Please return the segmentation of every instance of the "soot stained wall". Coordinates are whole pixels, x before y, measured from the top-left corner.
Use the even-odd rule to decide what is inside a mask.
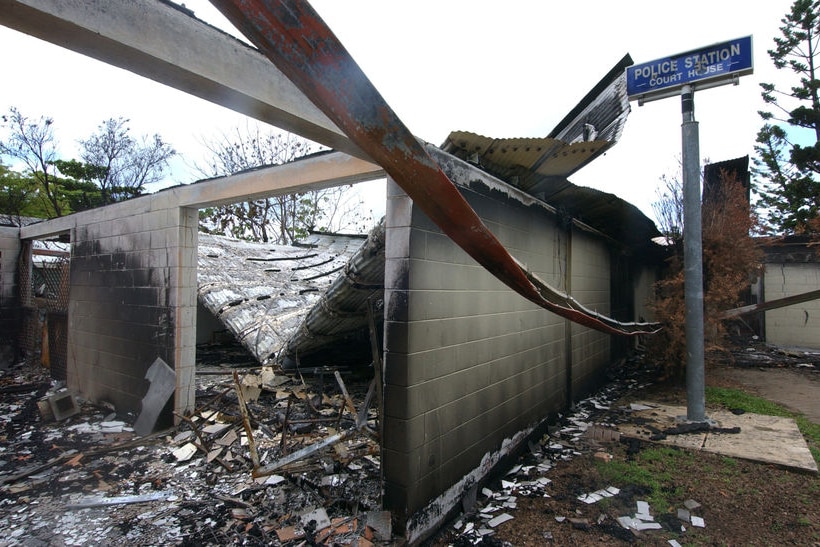
[[[99,210],[99,217],[78,224],[72,232],[71,289],[69,300],[68,384],[90,400],[112,402],[119,411],[139,413],[141,400],[149,386],[144,374],[158,356],[177,371],[177,412],[192,406],[193,398],[196,260],[196,210],[157,206],[162,202],[155,199],[151,201],[136,200],[122,204],[117,214],[115,206]]]
[[[423,519],[418,516],[429,503],[479,466],[484,455],[500,449],[504,440],[527,428],[532,427],[568,405],[568,383],[581,392],[593,383],[597,371],[609,362],[609,336],[573,325],[525,300],[496,279],[447,238],[395,184],[389,182],[386,261],[385,373],[383,461],[385,482],[385,505],[410,527]],[[575,229],[571,235],[549,208],[457,160],[445,159],[443,165],[448,175],[462,186],[462,193],[502,243],[543,280],[561,289],[571,285],[574,297],[605,314],[609,311],[610,252],[602,241]],[[568,350],[572,360],[571,380],[567,378]],[[406,530],[408,538],[418,531]]]

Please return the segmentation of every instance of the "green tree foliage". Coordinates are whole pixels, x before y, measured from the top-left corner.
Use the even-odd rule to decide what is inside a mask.
[[[38,120],[33,120],[25,116],[13,106],[9,112],[1,117],[2,125],[9,135],[6,140],[0,140],[0,156],[6,156],[25,165],[25,176],[33,180],[36,186],[35,197],[47,218],[62,216],[66,212],[60,199],[59,184],[53,163],[57,159],[56,140],[53,130],[53,119],[41,116]]]
[[[779,89],[774,84],[762,83],[762,96],[769,109],[759,112],[765,123],[758,134],[755,148],[754,171],[765,223],[775,232],[796,233],[820,233],[820,125],[820,81],[817,77],[818,46],[820,42],[820,0],[796,0],[782,21],[781,36],[774,38],[775,47],[767,51],[776,68],[789,70],[794,73],[797,84],[787,89]],[[798,142],[806,139],[813,144],[803,145]]]
[[[175,151],[157,135],[139,140],[131,136],[126,118],[110,119],[100,124],[97,131],[87,139],[80,141],[82,161],[59,159],[53,119],[45,117],[31,119],[13,107],[1,119],[6,138],[0,138],[0,155],[23,167],[22,173],[7,168],[2,175],[0,213],[45,218],[52,218],[135,197],[143,193],[145,185],[160,180]]]
[[[81,156],[86,165],[96,168],[91,179],[79,179],[94,181],[100,189],[102,205],[131,198],[143,194],[146,185],[160,180],[168,166],[168,162],[177,152],[157,134],[149,138],[144,137],[139,140],[131,136],[127,120],[121,117],[116,119],[111,118],[99,124],[97,132],[87,139],[80,141],[82,148]]]
[[[363,219],[352,202],[349,186],[322,190],[313,190],[294,194],[259,198],[237,203],[208,208],[200,211],[200,230],[245,239],[284,244],[289,244],[307,235],[312,230],[344,229]],[[210,152],[207,167],[197,167],[204,176],[213,177],[228,175],[260,167],[288,163],[308,154],[310,150],[310,142],[290,134],[265,131],[256,126],[234,129],[231,134],[223,134],[220,138],[204,143]]]
[[[35,207],[34,203],[35,189],[35,184],[31,180],[24,177],[19,173],[13,171],[0,163],[0,214],[9,216],[18,227],[21,223],[21,217],[30,216],[35,216]]]
[[[101,190],[94,181],[104,177],[106,169],[100,166],[82,163],[76,160],[56,160],[52,163],[65,178],[60,179],[61,187],[61,196],[72,212],[80,211],[97,207],[104,204]]]

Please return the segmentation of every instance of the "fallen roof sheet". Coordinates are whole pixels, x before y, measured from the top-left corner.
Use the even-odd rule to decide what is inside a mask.
[[[652,238],[660,235],[655,224],[636,207],[612,194],[573,184],[566,178],[589,163],[616,143],[621,136],[630,108],[626,92],[625,67],[632,64],[632,58],[626,54],[552,131],[545,138],[510,138],[496,139],[462,131],[453,131],[442,145],[443,150],[473,164],[506,182],[550,204],[562,214],[579,220],[616,240],[634,248],[646,247]]]
[[[373,310],[374,323],[379,326],[383,321],[384,276],[385,258],[385,224],[383,220],[371,231],[366,242],[361,246],[319,300],[304,317],[303,321],[283,349],[278,360],[285,369],[312,365],[311,356],[321,354],[324,363],[332,356],[331,362],[341,365],[369,362],[370,353],[368,321],[368,306]],[[382,331],[377,328],[377,335]]]
[[[496,139],[462,131],[455,131],[451,133],[441,147],[445,151],[479,166],[498,177],[529,193],[537,194],[545,179],[564,179],[584,166],[615,144],[621,136],[630,108],[626,91],[625,68],[633,63],[631,57],[627,53],[545,138],[506,138]]]
[[[267,363],[296,330],[312,306],[321,300],[323,292],[329,288],[336,274],[341,271],[365,240],[364,236],[314,234],[298,246],[288,246],[257,243],[200,233],[199,237],[198,278],[198,301],[213,314],[260,363]]]

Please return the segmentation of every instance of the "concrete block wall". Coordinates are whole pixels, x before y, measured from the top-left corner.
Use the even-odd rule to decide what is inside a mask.
[[[816,349],[820,349],[820,299],[765,312],[766,341],[773,345]],[[766,302],[815,290],[820,286],[820,265],[814,261],[804,263],[766,263],[763,278],[763,293]]]
[[[610,300],[610,253],[604,240],[581,230],[573,229],[571,240],[570,291],[573,296],[586,307],[605,315],[611,315]],[[601,383],[599,371],[611,361],[610,345],[611,336],[570,322],[571,328],[571,347],[572,385],[571,398],[576,399]]]
[[[13,227],[0,227],[0,360],[7,359],[14,359],[12,354],[19,333],[20,315],[19,302],[17,296],[17,279],[18,259],[21,247],[19,235],[19,228]],[[0,362],[0,369],[9,364]]]
[[[174,408],[178,413],[193,409],[195,389],[196,267],[197,209],[179,208],[163,193],[77,214],[72,234],[71,285],[69,298],[68,385],[90,400],[112,402],[119,411],[139,413],[141,400],[149,386],[144,374],[158,356],[177,372],[177,393]]]
[[[518,296],[459,249],[415,206],[396,184],[388,183],[385,291],[385,350],[384,435],[382,454],[386,508],[394,512],[410,541],[420,538],[448,509],[437,502],[444,493],[467,484],[463,479],[484,465],[487,455],[509,447],[506,441],[535,426],[569,405],[568,383],[580,390],[590,385],[602,367],[609,363],[609,337],[574,325]],[[453,158],[443,166],[452,180],[460,181],[463,194],[502,243],[543,280],[562,289],[569,283],[575,296],[583,303],[604,313],[609,311],[609,251],[604,243],[589,235],[568,232],[551,209]],[[582,274],[567,280],[568,267]]]

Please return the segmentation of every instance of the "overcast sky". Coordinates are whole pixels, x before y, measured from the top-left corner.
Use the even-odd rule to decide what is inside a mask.
[[[757,111],[763,107],[758,82],[790,82],[791,74],[775,70],[766,52],[779,32],[780,20],[793,4],[791,0],[692,0],[685,2],[592,0],[587,2],[554,2],[530,0],[422,0],[404,1],[366,0],[314,0],[312,4],[341,40],[394,110],[415,135],[439,146],[452,130],[469,131],[492,137],[545,137],[626,52],[638,63],[753,34],[755,74],[741,78],[740,83],[695,93],[695,115],[700,124],[700,157],[717,161],[753,154],[754,138],[761,124]],[[76,140],[89,136],[103,119],[121,116],[129,118],[135,134],[159,134],[181,153],[168,182],[186,183],[199,178],[189,166],[202,160],[203,140],[245,123],[245,118],[197,98],[0,26],[0,49],[3,53],[0,112],[14,105],[30,117],[53,116],[62,157],[76,157]],[[676,97],[632,107],[621,142],[570,178],[574,183],[610,192],[637,205],[650,217],[659,177],[679,173],[681,101]],[[225,21],[205,0],[186,0],[185,4],[201,18],[224,29]]]

